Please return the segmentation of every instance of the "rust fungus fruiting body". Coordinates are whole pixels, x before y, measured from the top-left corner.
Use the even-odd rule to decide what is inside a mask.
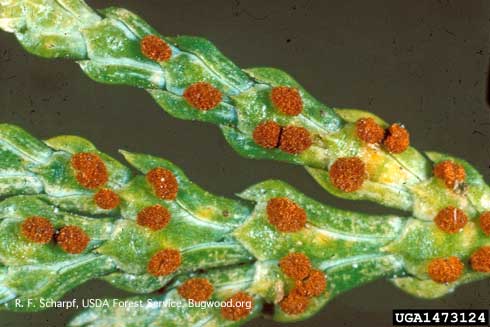
[[[197,109],[205,111],[213,109],[219,105],[222,100],[222,95],[221,91],[216,88],[209,83],[205,82],[197,82],[187,87],[183,94],[184,99],[192,106]]]
[[[302,295],[294,288],[289,294],[280,301],[279,305],[282,311],[290,315],[295,315],[303,313],[307,309],[309,302],[309,297]]]
[[[408,148],[410,144],[410,137],[409,133],[402,125],[398,124],[392,124],[387,130],[387,134],[383,142],[384,146],[388,152],[392,153],[397,154],[404,152]]]
[[[305,226],[307,218],[306,212],[299,206],[290,199],[283,197],[269,199],[266,210],[268,218],[269,223],[273,225],[278,230],[282,232],[295,232],[301,230]]]
[[[284,257],[280,260],[279,265],[284,274],[296,280],[302,280],[308,277],[311,271],[311,263],[308,257],[302,253],[290,253]]]
[[[279,144],[279,149],[287,153],[294,154],[298,154],[308,149],[312,144],[312,140],[309,131],[302,127],[292,126],[285,126],[282,130],[280,137]]]
[[[227,320],[236,321],[246,318],[250,314],[253,309],[254,304],[253,299],[251,296],[244,292],[239,292],[224,301],[226,302],[230,301],[231,306],[222,306],[221,311],[221,316]]]
[[[381,143],[383,140],[385,135],[385,131],[373,118],[369,117],[360,119],[356,122],[356,133],[359,138],[363,141],[367,143],[372,144]]]
[[[294,88],[283,86],[280,86],[272,88],[270,95],[271,100],[274,106],[282,113],[286,115],[293,116],[299,115],[303,109],[303,101],[300,94],[298,90]]]
[[[71,159],[71,166],[75,169],[76,173],[76,177],[80,185],[89,189],[94,189],[103,186],[108,180],[108,173],[105,164],[99,156],[92,153],[82,152],[73,155]]]
[[[336,160],[330,168],[329,173],[330,179],[333,185],[337,188],[345,192],[353,192],[359,190],[362,186],[367,176],[365,165],[361,159],[357,157],[344,157]]]
[[[212,296],[213,290],[213,286],[207,279],[203,278],[193,278],[184,282],[178,289],[178,293],[184,298],[189,300],[193,300],[199,302],[208,300]]]
[[[279,145],[279,141],[281,133],[281,126],[273,121],[266,121],[256,126],[253,132],[253,138],[254,142],[264,148],[270,149],[275,148]]]
[[[53,226],[49,220],[43,217],[36,216],[32,216],[24,220],[21,225],[21,231],[22,235],[32,242],[43,244],[49,243],[51,240],[55,232],[55,230]]]
[[[490,246],[483,246],[477,250],[471,255],[470,259],[470,263],[473,270],[480,272],[490,272]]]
[[[449,283],[458,280],[461,275],[463,271],[464,266],[460,259],[454,256],[447,258],[441,258],[433,259],[428,265],[428,273],[431,279],[438,283]]]
[[[156,195],[160,198],[167,200],[173,200],[176,198],[178,190],[178,183],[176,178],[173,173],[169,170],[161,167],[157,167],[149,171],[146,175],[147,180],[151,185]]]
[[[90,240],[89,236],[85,233],[83,229],[77,226],[64,226],[59,232],[56,237],[56,241],[59,246],[66,252],[72,254],[78,254],[83,252],[89,244]]]
[[[162,62],[166,61],[170,59],[172,54],[172,51],[169,45],[162,39],[155,35],[147,35],[140,41],[140,48],[143,55],[150,59],[158,62]]]
[[[434,176],[443,180],[445,184],[449,189],[453,189],[465,181],[466,173],[464,167],[461,165],[449,160],[445,160],[436,164],[433,169]]]
[[[450,206],[441,210],[437,215],[434,220],[435,224],[442,230],[448,233],[452,234],[457,232],[465,226],[468,221],[467,215],[461,210],[454,207]]]
[[[309,297],[320,296],[325,290],[327,285],[327,281],[325,275],[322,271],[313,268],[307,278],[301,281],[296,281],[296,291],[301,295]]]
[[[308,149],[313,143],[310,133],[307,129],[300,127],[290,125],[290,126],[283,127],[272,121],[267,121],[258,125],[254,130],[252,135],[254,142],[262,147],[267,149],[278,148],[284,152],[291,154],[298,154]]]
[[[166,226],[170,221],[171,215],[168,209],[162,206],[157,204],[157,205],[150,206],[143,209],[138,213],[137,218],[137,223],[141,226],[147,227],[154,231],[160,230]]]
[[[490,236],[490,211],[489,211],[482,213],[479,217],[479,223],[480,227],[485,235],[488,236]]]
[[[147,268],[149,273],[154,276],[165,276],[170,274],[176,271],[179,267],[181,263],[181,255],[179,251],[175,249],[165,249],[161,250],[152,256],[148,264]]]
[[[110,210],[115,208],[119,206],[120,202],[120,198],[119,197],[114,191],[107,189],[100,189],[94,196],[94,200],[96,204],[98,207],[106,210]]]

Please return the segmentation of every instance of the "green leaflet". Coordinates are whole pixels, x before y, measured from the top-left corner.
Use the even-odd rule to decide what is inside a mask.
[[[147,274],[134,274],[122,272],[115,272],[102,277],[101,279],[113,285],[113,286],[128,292],[135,293],[150,293],[160,289],[166,285],[170,281],[173,276],[163,276],[157,277]]]
[[[432,178],[411,187],[411,191],[414,198],[414,205],[413,210],[416,215],[422,219],[431,220],[436,216],[439,211],[449,206],[459,208],[464,211],[468,216],[473,217],[477,216],[477,212],[467,197],[448,189],[440,179]]]
[[[391,280],[393,284],[409,294],[420,298],[429,299],[436,299],[454,291],[456,287],[472,282],[488,278],[489,274],[486,273],[465,272],[458,281],[447,284],[442,284],[436,283],[431,280],[423,280],[412,277],[404,277],[394,278]]]
[[[311,299],[307,310],[301,314],[295,315],[287,315],[276,306],[275,313],[273,317],[275,321],[284,322],[294,322],[304,320],[312,316],[322,309],[326,303],[336,296],[349,290],[380,278],[391,276],[401,271],[401,267],[393,256],[385,256],[379,255],[377,256],[358,257],[351,260],[340,260],[337,262],[333,261],[333,264],[327,264],[321,265],[321,270],[325,272],[327,276],[329,276],[327,288],[327,292],[321,296]]]
[[[104,16],[111,19],[118,20],[124,24],[136,37],[141,38],[147,35],[158,35],[160,34],[147,23],[137,15],[123,8],[110,7],[99,11]]]
[[[232,94],[236,93],[234,87],[221,80],[211,69],[204,64],[195,56],[189,53],[183,52],[179,52],[174,55],[167,61],[161,63],[167,83],[166,87],[168,91],[178,95],[182,95],[185,89],[191,84],[199,82],[208,82],[225,94]]]
[[[30,242],[21,235],[20,230],[20,224],[25,218],[33,216],[41,216],[50,220],[53,225],[58,228],[68,225],[75,225],[81,227],[91,237],[92,241],[88,248],[94,248],[102,241],[110,238],[112,234],[111,220],[107,219],[93,219],[64,212],[46,203],[35,196],[19,196],[8,198],[0,203],[0,217],[3,218],[0,224],[0,260],[1,262],[10,266],[17,266],[50,263],[54,263],[63,259],[67,259],[72,256],[65,253],[58,247],[54,244],[42,245]]]
[[[490,244],[478,226],[473,222],[468,223],[461,232],[453,234],[445,233],[431,223],[419,221],[411,221],[404,230],[402,235],[395,241],[384,249],[387,251],[401,255],[405,260],[404,265],[406,270],[413,275],[422,278],[428,278],[427,271],[427,265],[430,260],[434,258],[456,256],[464,260],[468,260],[471,253],[475,250],[482,246]]]
[[[172,248],[181,250],[183,263],[181,267],[184,271],[202,269],[215,265],[221,265],[230,262],[242,262],[251,260],[249,254],[238,244],[228,244],[223,242],[215,243],[223,237],[223,231],[219,232],[201,225],[193,225],[189,223],[178,221],[182,218],[172,214],[172,219],[169,225],[160,231],[153,232],[130,221],[123,220],[116,224],[113,239],[100,247],[96,252],[112,257],[123,271],[135,274],[141,274],[146,272],[147,265],[152,255],[161,249]]]
[[[16,126],[5,124],[0,124],[0,196],[6,196],[18,194],[20,192],[27,194],[34,194],[43,191],[43,185],[40,179],[29,171],[30,167],[39,163],[46,162],[52,153],[52,150],[44,144]]]
[[[51,154],[51,150],[42,143],[32,137],[16,126],[0,124],[0,196],[6,196],[18,194],[20,192],[27,194],[35,194],[43,191],[43,185],[40,179],[29,171],[29,167],[39,161],[44,162]]]
[[[463,195],[462,193],[460,202],[466,202],[465,204],[469,209],[467,210],[475,210],[478,212],[483,212],[487,210],[490,202],[490,188],[485,182],[481,174],[470,164],[464,160],[447,155],[435,152],[427,152],[426,155],[436,163],[446,160],[454,161],[464,167],[466,174],[465,184],[463,187]]]
[[[435,177],[431,177],[428,179],[412,186],[410,188],[414,198],[414,214],[418,217],[429,220],[433,219],[441,209],[451,206],[461,209],[470,217],[475,217],[486,208],[485,198],[489,198],[488,187],[479,173],[470,165],[465,161],[443,154],[432,152],[426,152],[427,156],[436,164],[446,160],[455,162],[463,166],[467,175],[465,182],[464,190],[451,190],[447,188],[443,181]]]
[[[48,244],[47,246],[29,242],[20,234],[20,222],[8,219],[4,219],[0,224],[0,238],[1,242],[0,259],[3,264],[10,266],[19,266],[37,264],[46,264],[58,262],[61,259],[65,259],[70,256],[64,252],[53,244]]]
[[[127,161],[138,170],[142,173],[146,173],[153,168],[158,167],[162,167],[171,170],[177,178],[179,185],[179,190],[176,201],[179,205],[196,217],[205,222],[214,222],[226,225],[235,226],[240,223],[248,216],[250,209],[245,205],[235,200],[231,200],[217,196],[205,191],[190,181],[183,172],[182,170],[167,160],[148,155],[130,153],[125,151],[121,151]]]
[[[23,158],[26,161],[34,163],[41,162],[45,162],[52,155],[52,150],[42,142],[28,134],[27,132],[17,126],[6,124],[0,124],[0,143],[4,149]],[[2,155],[2,164],[5,158]]]
[[[324,152],[319,148],[313,147],[300,155],[294,155],[283,152],[278,149],[270,149],[272,150],[265,149],[257,145],[252,139],[251,135],[245,135],[235,128],[233,127],[222,125],[221,129],[226,140],[232,147],[236,151],[241,155],[248,158],[257,159],[271,159],[272,157],[276,160],[299,164],[307,162],[313,166],[321,165],[323,163],[318,161],[320,157],[324,156]]]
[[[158,104],[168,112],[172,116],[180,119],[200,121],[223,124],[236,124],[237,120],[235,109],[231,106],[225,103],[222,103],[212,110],[208,111],[198,111],[194,108],[185,100],[181,97],[164,90],[148,90],[148,91]]]
[[[13,33],[24,28],[26,23],[22,4],[20,1],[12,0],[2,0],[0,3],[0,28],[8,32]]]
[[[81,59],[86,56],[85,42],[81,33],[80,29],[87,25],[97,22],[100,18],[94,13],[81,1],[29,0],[31,1],[22,1],[22,5],[25,19],[25,25],[20,29],[15,31],[17,37],[19,41],[25,49],[33,54],[43,57],[50,58],[60,58]]]
[[[21,190],[25,194],[34,194],[38,193],[42,191],[43,187],[42,183],[35,177],[31,176],[16,176],[12,174],[8,174],[7,176],[0,176],[0,195],[5,196],[9,196],[18,194]]]
[[[76,287],[91,279],[104,275],[115,270],[114,265],[110,259],[102,256],[84,255],[72,260],[68,259],[47,265],[28,265],[9,268],[7,273],[0,276],[0,289],[7,288],[12,295],[19,295],[14,299],[3,301],[0,299],[4,310],[30,312],[37,311],[46,310],[49,301],[60,299],[68,290]]]
[[[248,149],[234,138],[230,137],[230,133],[224,132],[226,139],[239,153],[248,157],[257,158],[264,157],[296,163],[306,163],[314,167],[324,168],[328,159],[320,142],[315,137],[313,140],[313,145],[299,155],[288,154],[278,149],[267,150],[257,145],[252,138],[253,132],[256,126],[263,122],[272,120],[283,126],[291,125],[298,126],[303,126],[305,123],[310,124],[309,120],[304,118],[302,114],[294,118],[288,117],[276,113],[272,106],[269,96],[270,90],[270,86],[258,86],[232,98],[237,109],[239,137],[244,139],[250,145]],[[226,126],[221,129],[226,129]]]
[[[227,58],[209,41],[201,37],[183,36],[179,36],[170,39],[180,49],[193,54],[201,60],[215,73],[228,85],[232,88],[236,89],[236,93],[241,92],[253,86],[253,84],[249,77],[238,67]]]
[[[71,195],[54,196],[50,196],[43,194],[39,195],[38,198],[57,207],[61,208],[66,211],[75,213],[83,215],[93,215],[98,217],[102,217],[106,216],[114,217],[119,214],[120,210],[119,207],[111,210],[105,209],[98,207],[94,200],[94,194],[77,194],[79,193]]]
[[[382,126],[388,125],[379,118],[371,114],[359,110],[347,109],[337,109],[337,113],[348,122],[340,131],[325,136],[323,140],[326,152],[328,153],[329,163],[333,164],[336,159],[343,157],[358,157],[364,159],[368,178],[359,190],[349,193],[339,190],[331,183],[328,172],[323,169],[307,168],[308,171],[318,183],[331,193],[340,197],[350,199],[370,200],[387,206],[405,210],[413,210],[416,217],[425,217],[415,207],[421,203],[413,200],[415,187],[419,185],[420,181],[428,178],[429,162],[412,147],[400,154],[389,154],[378,145],[368,145],[357,138],[354,124],[359,119],[367,117],[373,118]],[[431,202],[427,205],[434,210]]]
[[[107,186],[112,188],[119,189],[129,181],[132,176],[130,169],[129,169],[113,158],[97,150],[93,144],[87,140],[77,136],[60,136],[46,140],[45,143],[54,149],[65,152],[70,155],[82,152],[87,152],[96,154],[102,159],[109,172],[109,178]]]
[[[192,307],[180,297],[176,289],[183,279],[184,280],[189,276],[182,276],[160,296],[146,297],[138,297],[127,299],[134,302],[139,306],[132,309],[132,314],[128,316],[126,309],[112,306],[87,310],[72,320],[69,325],[73,327],[107,327],[119,324],[132,327],[153,326],[198,326],[216,327],[221,326],[238,326],[258,315],[262,308],[262,302],[259,297],[254,297],[254,304],[252,313],[247,318],[235,322],[223,319],[220,313],[220,308],[203,309],[199,307]],[[216,287],[211,300],[225,300],[230,296],[239,291],[246,291],[255,286],[256,265],[245,265],[244,266],[212,270],[204,274],[192,275],[199,277],[205,277]],[[181,305],[170,310],[165,309],[165,304]]]
[[[235,230],[234,235],[256,257],[261,260],[274,259],[278,260],[290,252],[300,252],[304,253],[315,262],[321,262],[325,260],[335,260],[368,253],[372,254],[378,252],[382,246],[397,237],[402,225],[401,219],[396,217],[372,217],[346,212],[321,205],[309,199],[286,184],[279,181],[268,181],[252,187],[241,194],[241,197],[258,202],[253,213],[242,226]],[[292,200],[306,210],[309,224],[299,231],[294,233],[282,233],[278,231],[269,223],[265,209],[268,200],[274,197],[286,197]]]
[[[141,54],[139,40],[124,24],[117,20],[107,18],[90,27],[83,30],[83,36],[87,43],[88,56],[91,60],[86,60],[79,62],[82,69],[90,77],[96,81],[111,84],[126,84],[143,88],[162,88],[165,84],[165,78],[161,67],[156,63],[148,59]]]
[[[32,196],[18,196],[10,197],[0,202],[0,219],[8,219],[20,222],[27,217],[36,216],[41,216],[50,220],[55,227],[66,225],[76,225],[81,227],[90,235],[92,239],[101,240],[107,240],[112,236],[113,222],[113,218],[99,216],[95,219],[88,216],[84,216],[59,209],[56,205],[52,205],[41,196]]]
[[[327,171],[319,169],[306,167],[307,170],[318,183],[330,193],[341,198],[356,200],[368,200],[376,202],[389,207],[392,207],[406,211],[410,211],[412,209],[413,203],[412,197],[410,193],[397,189],[392,188],[379,183],[374,183],[369,180],[365,181],[361,189],[357,191],[348,193],[340,191],[331,183],[329,175]]]
[[[416,177],[420,180],[426,180],[431,174],[431,163],[422,154],[412,147],[399,154],[390,154],[388,155],[398,162],[401,166],[415,177]],[[354,123],[358,120],[363,118],[370,117],[374,119],[380,125],[385,128],[389,126],[385,121],[373,114],[365,111],[354,109],[335,109],[336,113],[345,120],[350,123]]]
[[[297,82],[288,74],[278,69],[265,67],[267,68],[254,68],[246,69],[245,72],[247,73],[259,82],[273,87],[276,86],[288,86],[297,88],[300,93],[303,100],[303,113],[291,119],[291,123],[296,123],[299,125],[318,133],[329,133],[338,130],[343,124],[343,122],[337,114],[330,108],[321,103],[314,98]]]
[[[92,143],[82,138],[75,136],[59,136],[45,141],[46,144],[59,152],[54,152],[46,165],[34,167],[32,170],[36,175],[40,177],[45,187],[47,195],[43,199],[66,210],[77,212],[84,214],[101,215],[113,215],[117,213],[117,210],[105,210],[98,207],[93,200],[94,191],[86,189],[79,185],[76,179],[74,170],[70,166],[71,156],[76,153],[85,152],[96,154],[102,159],[109,172],[109,179],[106,187],[113,189],[119,190],[129,182],[132,176],[131,170],[106,154],[99,152]]]
[[[285,182],[278,180],[268,180],[252,186],[239,194],[240,197],[247,200],[264,203],[274,197],[286,197],[292,199],[306,210],[309,222],[316,227],[327,229],[340,234],[357,234],[380,239],[390,240],[396,238],[402,229],[404,222],[404,218],[393,216],[379,216],[363,214],[338,209],[320,203],[309,198]]]
[[[73,16],[75,16],[79,21],[82,27],[88,26],[93,23],[99,21],[100,18],[85,2],[76,0],[55,0],[62,8]]]

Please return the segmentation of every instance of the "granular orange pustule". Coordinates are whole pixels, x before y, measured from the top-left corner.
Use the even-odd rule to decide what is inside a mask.
[[[432,280],[438,283],[449,283],[458,280],[461,275],[463,271],[464,265],[459,258],[452,256],[448,258],[438,258],[434,259],[429,262],[427,270],[429,275]]]
[[[282,311],[290,315],[296,315],[304,312],[307,308],[310,300],[309,297],[302,295],[294,288],[291,292],[280,301],[279,305]]]
[[[98,155],[92,153],[82,152],[73,155],[71,159],[71,166],[75,169],[76,173],[76,177],[80,185],[90,189],[94,189],[103,186],[108,180],[108,173],[105,164]]]
[[[246,318],[250,313],[253,309],[254,304],[253,299],[250,295],[244,292],[239,292],[224,301],[231,303],[231,306],[221,306],[221,316],[227,320],[237,321]]]
[[[179,250],[173,249],[163,249],[154,254],[151,258],[148,264],[147,269],[150,274],[154,276],[163,276],[168,275],[174,272],[178,269],[181,264],[181,255]]]
[[[55,232],[55,230],[51,222],[47,219],[43,217],[35,216],[26,218],[21,225],[21,232],[24,237],[31,241],[36,243],[45,244],[50,242]]]
[[[281,113],[292,116],[295,116],[301,113],[303,109],[303,102],[300,94],[298,90],[294,88],[283,86],[280,86],[272,88],[270,95],[271,100],[273,104]]]
[[[470,263],[473,270],[480,272],[490,272],[490,246],[484,246],[482,247],[481,247],[472,254],[470,258]]]
[[[138,213],[137,218],[137,223],[141,226],[147,227],[154,231],[159,230],[163,228],[169,223],[171,218],[171,214],[168,209],[161,205],[157,204],[157,205],[150,206],[143,209]]]
[[[320,296],[325,290],[327,285],[327,281],[325,275],[322,271],[316,269],[312,269],[308,277],[301,281],[296,281],[296,291],[301,295],[309,297]]]
[[[387,130],[386,136],[383,142],[384,146],[388,152],[392,153],[397,154],[404,152],[408,148],[410,144],[410,137],[409,133],[402,125],[398,124],[392,124]]]
[[[305,210],[300,207],[293,201],[287,198],[283,197],[269,199],[266,210],[268,218],[269,223],[273,225],[276,229],[282,232],[294,232],[298,231],[304,227],[306,223],[307,217]]]
[[[357,157],[344,157],[336,160],[330,168],[329,172],[330,180],[334,186],[341,190],[345,192],[352,192],[356,191],[361,188],[367,176],[365,165],[361,159]]]
[[[454,189],[458,185],[465,181],[466,173],[464,167],[461,165],[449,160],[445,160],[436,164],[433,169],[434,176],[443,180],[446,186],[450,189]]]
[[[482,213],[479,217],[479,223],[480,227],[485,235],[490,236],[490,211],[489,211]]]
[[[83,252],[86,248],[90,242],[90,238],[83,229],[77,226],[64,226],[59,232],[56,236],[56,241],[59,246],[66,252],[72,254],[78,254]]]
[[[157,167],[149,171],[146,175],[147,180],[151,185],[156,195],[161,198],[167,200],[173,200],[176,198],[178,191],[178,183],[176,178],[173,173],[169,170],[161,167]]]
[[[363,141],[367,143],[372,144],[380,143],[383,141],[385,134],[385,130],[371,117],[359,119],[356,123],[356,132],[358,137]]]
[[[162,39],[155,35],[147,35],[140,41],[140,48],[143,55],[150,59],[155,61],[160,62],[166,61],[170,59],[172,54],[172,51],[169,45]]]
[[[281,126],[273,121],[266,121],[261,123],[255,128],[253,132],[253,136],[254,142],[264,148],[269,148],[267,149],[276,148],[279,144],[279,140],[281,132]]]
[[[287,153],[294,154],[298,154],[306,150],[311,146],[313,142],[311,137],[309,131],[302,127],[292,126],[287,126],[282,129],[279,141],[279,149]]]
[[[98,207],[106,210],[110,210],[115,208],[119,206],[120,202],[120,199],[118,195],[113,191],[109,189],[100,189],[94,196],[94,201]]]
[[[450,234],[455,233],[461,230],[465,226],[468,221],[467,215],[461,210],[455,207],[449,206],[439,211],[437,215],[434,220],[435,224],[442,230]]]
[[[198,301],[198,302],[207,300],[212,296],[213,292],[213,286],[207,279],[203,278],[191,278],[184,282],[178,289],[178,293],[184,298],[190,300]]]
[[[219,105],[222,100],[222,94],[220,90],[219,90],[209,83],[205,82],[197,82],[187,87],[183,94],[184,99],[192,106],[197,109],[205,111],[213,109]]]
[[[284,257],[279,261],[279,265],[284,274],[296,280],[302,280],[308,277],[310,273],[312,268],[311,263],[309,259],[305,254],[301,253],[290,253]]]

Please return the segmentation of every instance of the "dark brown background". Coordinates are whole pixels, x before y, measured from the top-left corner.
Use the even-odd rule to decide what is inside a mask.
[[[185,34],[206,36],[241,67],[274,66],[290,72],[316,97],[332,106],[368,109],[391,122],[402,121],[411,131],[413,144],[420,149],[447,152],[469,160],[490,180],[490,110],[486,99],[489,59],[490,1],[347,1],[343,0],[317,1],[298,0],[292,1],[160,1],[114,0],[110,1],[88,1],[93,7],[120,6],[137,12],[165,35]],[[214,126],[174,119],[161,110],[144,91],[128,87],[96,84],[83,75],[74,62],[45,60],[26,54],[11,35],[3,33],[0,38],[0,121],[17,124],[42,138],[63,134],[77,134],[92,140],[100,149],[120,158],[115,150],[122,148],[165,157],[182,167],[191,179],[214,193],[230,196],[252,184],[268,178],[282,178],[312,197],[338,207],[374,212],[392,212],[372,204],[344,201],[329,196],[300,167],[269,161],[255,161],[242,158],[232,151]],[[455,293],[438,301],[422,301],[409,296],[382,280],[334,299],[318,316],[294,326],[390,326],[391,310],[397,308],[488,308],[490,285],[486,280],[459,288]],[[1,313],[0,326],[63,326],[74,313],[62,309],[35,314]],[[100,282],[91,282],[69,293],[65,298],[114,296],[124,294]],[[279,326],[272,322],[258,319],[251,326]]]

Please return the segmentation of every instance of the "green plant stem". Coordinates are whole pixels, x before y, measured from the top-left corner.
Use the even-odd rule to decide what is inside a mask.
[[[312,316],[337,295],[376,279],[387,278],[403,290],[418,297],[435,298],[451,292],[459,285],[483,278],[489,274],[474,272],[467,263],[472,252],[490,242],[475,222],[469,222],[460,233],[447,234],[430,221],[396,216],[375,216],[335,209],[310,199],[284,182],[269,180],[250,187],[232,200],[210,194],[191,182],[179,168],[166,160],[152,156],[121,151],[122,155],[137,173],[97,149],[87,140],[73,136],[60,136],[41,142],[17,126],[0,125],[0,189],[5,189],[0,205],[0,303],[5,310],[32,311],[43,310],[42,299],[59,299],[69,290],[91,279],[100,278],[119,288],[135,293],[152,293],[164,287],[163,295],[140,295],[130,301],[141,300],[145,305],[128,310],[116,305],[89,309],[73,320],[71,326],[177,326],[183,324],[201,326],[239,325],[257,316],[271,314],[274,320],[284,322],[301,320]],[[281,309],[280,303],[294,286],[294,280],[284,274],[278,262],[290,253],[302,253],[310,259],[313,267],[326,275],[327,286],[321,295],[311,298],[306,310],[299,314],[288,314]],[[224,300],[238,291],[245,291],[254,298],[254,308],[246,318],[236,321],[224,320],[219,308],[191,308],[176,290],[183,282],[192,277],[206,277],[214,286],[213,301]],[[30,216],[40,216],[49,220],[57,230],[68,225],[80,226],[92,239],[87,247],[81,254],[68,254],[55,242],[44,244],[33,243],[20,232],[22,222]],[[104,186],[119,195],[120,203],[116,209],[100,209],[93,200],[98,189],[88,189],[80,184],[71,160],[78,153],[89,153],[100,157],[108,172],[108,179]],[[303,228],[294,232],[282,232],[269,222],[267,208],[270,199],[287,198],[305,210],[307,221]],[[454,283],[440,284],[432,281],[427,272],[427,265],[433,258],[456,256],[466,264],[462,276]],[[182,263],[174,273],[158,277],[148,273],[147,266],[154,253],[167,248],[177,249],[182,255]],[[161,199],[143,175],[156,168],[168,169],[175,177],[179,186],[176,199]],[[154,231],[137,223],[137,216],[142,209],[157,205],[165,207],[171,214],[170,222],[162,229]],[[148,302],[166,300],[181,303],[180,309],[151,307]]]
[[[240,69],[217,50],[213,44],[203,38],[186,36],[164,37],[138,16],[122,8],[107,8],[96,12],[80,0],[34,0],[24,1],[0,0],[0,28],[15,35],[24,48],[31,53],[47,58],[62,58],[75,60],[86,74],[95,81],[112,84],[124,84],[146,89],[163,109],[177,118],[204,121],[219,125],[226,139],[237,152],[248,158],[278,160],[304,166],[319,184],[334,195],[345,198],[367,200],[409,212],[417,218],[432,220],[440,210],[448,206],[458,207],[472,218],[490,209],[490,190],[479,173],[463,160],[432,152],[423,154],[411,147],[399,154],[388,153],[382,146],[373,146],[360,141],[355,132],[355,122],[361,118],[372,117],[385,129],[388,124],[372,114],[364,111],[334,109],[317,101],[291,77],[278,69],[264,68]],[[252,137],[254,129],[263,121],[273,121],[283,126],[303,127],[311,134],[313,143],[309,148],[298,154],[287,153],[277,148],[267,149],[256,144]],[[334,186],[329,178],[329,169],[338,158],[356,156],[367,164],[368,178],[359,190],[345,193]],[[215,109],[206,111],[196,110],[183,97],[184,90],[195,82],[209,82],[222,93],[223,99]],[[274,109],[269,96],[271,89],[278,86],[292,87],[300,92],[304,110],[297,116],[284,115]],[[446,188],[442,181],[433,177],[432,167],[443,160],[450,160],[460,163],[465,167],[467,176],[463,193]],[[148,58],[141,52],[140,41],[147,35],[157,35],[171,47],[172,55],[168,61],[157,62]]]

